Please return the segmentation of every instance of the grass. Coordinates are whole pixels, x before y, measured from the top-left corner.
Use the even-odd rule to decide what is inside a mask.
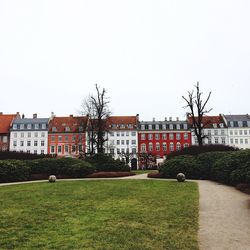
[[[52,183],[39,183],[0,187],[0,249],[7,249],[124,249],[158,249],[183,249],[198,249],[197,237],[198,225],[198,188],[196,183],[187,182],[181,183],[167,181],[143,180],[115,180],[103,181],[68,181]]]
[[[151,173],[158,173],[158,170],[132,170],[131,172],[135,173],[136,175],[140,174]]]

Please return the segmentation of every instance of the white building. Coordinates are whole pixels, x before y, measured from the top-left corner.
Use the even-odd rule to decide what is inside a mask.
[[[204,116],[202,121],[203,127],[203,132],[206,137],[203,142],[204,142],[204,146],[205,145],[215,144],[228,145],[228,131],[227,126],[221,114],[218,116]],[[198,141],[196,136],[192,128],[192,121],[190,117],[188,120],[192,134],[192,145],[198,145]]]
[[[250,148],[250,117],[247,113],[246,115],[223,115],[223,118],[228,128],[228,145],[242,149],[246,149]]]
[[[37,114],[33,114],[33,118],[14,119],[12,126],[10,130],[10,151],[26,152],[30,153],[41,154],[47,154],[48,150],[47,151],[48,145],[48,126],[49,118],[37,118]]]
[[[111,116],[108,121],[109,131],[107,134],[107,141],[105,144],[105,153],[112,154],[115,159],[123,159],[129,161],[129,163],[134,162],[134,166],[131,167],[137,168],[137,164],[138,142],[138,127],[139,115],[135,116]]]

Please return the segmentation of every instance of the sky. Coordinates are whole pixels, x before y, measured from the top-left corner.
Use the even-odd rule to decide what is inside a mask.
[[[28,0],[0,0],[0,111],[4,113],[14,113],[18,111],[28,117],[35,113],[40,117],[49,117],[52,111],[59,116],[77,115],[80,108],[82,100],[95,90],[95,84],[107,89],[110,100],[110,107],[113,115],[140,115],[141,120],[162,119],[169,117],[184,119],[187,110],[184,109],[185,103],[182,96],[193,89],[198,80],[205,97],[210,90],[212,93],[208,106],[213,109],[210,115],[225,114],[243,114],[250,113],[250,27],[250,0],[140,0],[72,0],[46,0],[40,1]]]

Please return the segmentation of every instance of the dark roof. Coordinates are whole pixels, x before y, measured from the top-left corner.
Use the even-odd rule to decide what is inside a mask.
[[[227,123],[228,127],[250,127],[250,117],[247,113],[246,115],[224,115],[225,119]]]
[[[49,118],[34,118],[36,119],[30,118],[25,118],[21,119],[17,118],[19,119],[14,119],[13,124],[42,124],[47,123],[49,122]]]

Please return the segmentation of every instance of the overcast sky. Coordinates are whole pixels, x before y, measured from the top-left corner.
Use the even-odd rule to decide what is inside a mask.
[[[53,110],[56,115],[76,114],[83,98],[93,91],[95,83],[107,89],[111,101],[110,105],[114,115],[134,115],[139,113],[142,120],[161,119],[171,116],[185,118],[184,102],[181,97],[198,81],[204,93],[212,92],[209,106],[213,108],[211,114],[250,113],[250,0],[165,0],[161,1],[135,0],[94,0],[66,1],[58,0],[40,1],[0,0],[0,81],[1,87],[0,110],[5,113],[14,113],[18,111],[28,116],[38,112],[38,116],[48,117]]]

